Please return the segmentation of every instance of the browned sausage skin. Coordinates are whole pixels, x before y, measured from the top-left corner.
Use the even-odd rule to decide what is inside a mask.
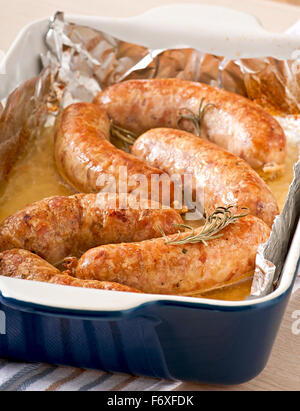
[[[20,279],[64,285],[76,287],[88,288],[117,291],[132,292],[139,292],[139,291],[121,284],[110,282],[105,282],[89,280],[79,280],[69,275],[62,273],[44,260],[26,250],[15,249],[0,253],[0,276],[4,276],[12,278]]]
[[[263,243],[269,238],[270,228],[261,220],[252,216],[248,216],[226,227],[222,232],[222,237],[209,241],[208,247],[201,243],[194,244],[176,245],[166,244],[164,238],[149,240],[138,243],[132,243],[101,246],[90,250],[82,256],[74,270],[74,274],[77,278],[119,282],[147,293],[166,294],[181,294],[196,291],[202,292],[221,285],[229,281],[234,281],[255,269],[255,258],[259,244]],[[169,240],[175,237],[170,235]]]
[[[38,82],[38,77],[34,77],[26,82],[11,93],[3,110],[0,109],[0,185],[7,180],[8,176],[20,153],[30,138],[30,126],[28,123],[28,117],[34,108],[34,99],[28,98],[28,95],[33,96]]]
[[[204,209],[211,212],[219,206],[227,206],[231,205],[248,207],[252,214],[260,218],[271,227],[275,217],[279,212],[275,198],[267,185],[249,165],[243,160],[206,140],[198,138],[190,133],[181,130],[157,128],[150,130],[138,138],[132,148],[132,153],[151,166],[159,168],[170,175],[178,174],[182,176],[189,173],[193,176],[194,193],[197,186],[203,189]]]
[[[123,242],[138,241],[161,236],[158,226],[162,227],[168,234],[175,233],[177,229],[173,224],[182,224],[182,218],[178,212],[170,208],[144,209],[139,206],[124,208],[119,196],[100,194],[78,194],[70,197],[53,197],[45,199],[28,206],[24,209],[9,217],[0,224],[0,252],[8,249],[21,248],[34,252],[52,264],[59,264],[67,256],[79,256],[90,248],[103,244]]]
[[[147,165],[132,155],[116,148],[116,147],[109,142],[110,121],[105,111],[92,103],[76,103],[66,108],[60,115],[56,123],[55,132],[55,156],[58,169],[63,177],[80,192],[91,193],[96,193],[101,191],[122,193],[125,192],[132,193],[141,186],[140,182],[137,178],[141,176],[146,179],[147,185],[146,192],[140,193],[143,198],[151,199],[151,176],[156,175],[160,176],[164,174],[159,170],[153,167]],[[128,184],[121,186],[119,183],[123,177],[125,169],[128,177]],[[167,205],[170,205],[170,196],[167,197]],[[112,185],[111,177],[116,184],[116,186]]]
[[[152,128],[161,127],[177,128],[178,113],[184,108],[189,109],[197,115],[201,100],[205,98],[205,104],[214,104],[206,112],[202,124],[202,137],[206,137],[212,142],[224,148],[247,161],[256,170],[268,172],[268,169],[277,170],[282,168],[286,154],[286,137],[279,123],[259,106],[244,97],[210,86],[200,83],[186,81],[179,79],[153,79],[149,80],[131,80],[111,86],[99,94],[95,99],[96,104],[107,111],[109,117],[120,126],[140,134]],[[187,131],[194,130],[188,127]]]

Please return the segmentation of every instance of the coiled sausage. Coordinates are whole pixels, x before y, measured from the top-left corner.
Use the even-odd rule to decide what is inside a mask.
[[[41,282],[45,282],[55,284],[66,285],[76,287],[89,288],[105,290],[132,292],[140,292],[134,289],[117,283],[88,280],[79,280],[61,272],[41,258],[26,250],[15,249],[0,253],[0,276],[4,276],[12,278],[22,279]]]
[[[269,237],[270,229],[263,221],[253,216],[248,216],[241,219],[234,224],[228,225],[222,232],[223,236],[209,241],[207,247],[202,243],[179,245],[167,244],[164,238],[148,240],[142,242],[101,246],[87,251],[76,264],[72,263],[74,276],[81,279],[92,279],[119,282],[147,293],[164,294],[181,294],[196,291],[204,291],[221,285],[229,281],[238,280],[241,276],[255,269],[255,258],[259,244],[264,243]],[[171,236],[167,239],[172,240],[175,236]],[[187,235],[183,233],[181,238]],[[199,232],[201,228],[194,232]]]
[[[161,226],[169,234],[177,232],[173,224],[182,224],[182,218],[178,212],[170,208],[152,208],[144,209],[138,206],[123,208],[121,200],[119,196],[103,194],[77,194],[69,197],[58,196],[45,199],[28,206],[24,209],[9,217],[0,224],[0,251],[17,248],[26,249],[37,254],[52,264],[59,264],[66,256],[79,256],[85,251],[98,245],[121,242],[138,241],[161,236],[157,226]]]
[[[211,104],[202,121],[201,136],[206,138],[247,161],[255,170],[266,172],[276,172],[282,168],[286,154],[286,137],[279,123],[269,114],[260,107],[246,98],[205,84],[175,79],[152,79],[148,80],[132,80],[110,86],[98,95],[94,101],[98,106],[106,110],[109,116],[117,125],[130,130],[140,135],[147,130],[158,127],[177,128],[178,115],[182,109],[188,109],[197,115],[202,98],[206,104]],[[184,124],[188,131],[192,131],[189,124]]]
[[[159,168],[170,175],[178,174],[182,175],[190,173],[193,177],[193,184],[194,198],[197,187],[202,189],[204,210],[211,212],[219,206],[226,207],[230,205],[248,207],[251,213],[265,221],[270,227],[279,211],[275,198],[267,185],[251,167],[243,160],[206,140],[198,138],[190,133],[181,130],[156,128],[149,131],[138,138],[132,148],[132,153],[151,166]]]
[[[92,103],[77,103],[69,106],[61,113],[56,123],[55,132],[55,156],[58,169],[61,175],[80,192],[89,193],[96,193],[102,191],[118,193],[133,193],[141,187],[141,176],[146,182],[146,189],[139,192],[140,197],[151,199],[151,190],[154,190],[151,179],[154,174],[160,176],[164,173],[157,169],[147,165],[132,155],[117,148],[109,142],[110,121],[105,111]],[[158,191],[157,199],[167,205],[171,205],[170,194],[165,202]],[[128,179],[123,186],[120,182]]]

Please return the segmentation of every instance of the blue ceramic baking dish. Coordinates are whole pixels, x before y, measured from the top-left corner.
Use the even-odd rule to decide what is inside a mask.
[[[0,358],[6,358],[66,365],[146,376],[220,384],[238,384],[251,379],[261,372],[267,362],[289,298],[300,262],[300,224],[297,230],[291,226],[291,244],[277,289],[267,296],[239,302],[221,301],[183,297],[124,293],[59,286],[0,277]],[[29,25],[23,30],[7,55],[5,66],[0,67],[0,99],[8,95],[18,84],[39,73],[38,55],[47,52],[42,39],[48,28],[48,19]],[[81,18],[79,22],[89,25],[89,19]]]
[[[262,371],[267,362],[289,298],[300,262],[300,223],[286,260],[278,288],[266,297],[240,302],[230,302],[184,297],[145,295],[73,288],[6,278],[0,278],[0,308],[5,325],[0,336],[0,357],[67,365],[170,379],[197,381],[218,384],[237,384],[250,380]]]
[[[290,275],[290,286],[260,301],[253,301],[246,304],[214,304],[207,300],[192,301],[173,299],[156,298],[128,309],[109,311],[63,309],[23,301],[1,295],[0,305],[6,324],[6,334],[0,336],[0,357],[31,361],[44,362],[163,378],[172,379],[198,381],[217,384],[237,384],[250,380],[262,371],[267,362],[292,288],[294,275]],[[300,261],[293,269],[295,274]]]

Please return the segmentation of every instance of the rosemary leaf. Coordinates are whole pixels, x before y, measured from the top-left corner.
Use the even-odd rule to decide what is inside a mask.
[[[245,212],[240,214],[234,215],[232,211],[233,206],[227,207],[219,207],[211,214],[207,217],[204,225],[201,230],[196,234],[195,229],[187,225],[175,225],[179,228],[178,235],[174,238],[170,240],[165,234],[160,226],[159,229],[163,236],[166,244],[171,245],[182,245],[190,243],[191,244],[202,242],[206,247],[208,241],[219,238],[223,236],[222,230],[230,224],[233,224],[241,218],[246,217],[251,211],[247,208],[242,206],[241,210],[245,210]],[[182,234],[181,229],[187,229],[191,231],[187,236],[180,238]]]
[[[112,136],[126,143],[126,144],[133,145],[135,141],[138,137],[136,134],[128,130],[118,126],[112,121],[111,120],[110,132]]]
[[[198,115],[196,114],[191,110],[187,108],[183,108],[179,110],[179,113],[177,121],[177,125],[178,129],[182,129],[180,125],[183,120],[187,120],[192,122],[195,128],[195,134],[198,136],[202,135],[201,134],[201,129],[204,117],[208,109],[212,107],[216,107],[213,103],[209,103],[205,105],[204,104],[205,99],[203,98],[202,98],[200,103]]]

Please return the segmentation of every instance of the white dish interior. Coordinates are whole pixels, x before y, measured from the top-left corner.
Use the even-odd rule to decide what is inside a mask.
[[[195,5],[180,5],[164,7],[149,11],[141,17],[126,19],[74,16],[66,16],[66,20],[100,29],[118,36],[124,40],[136,42],[136,31],[141,24],[145,24],[146,29],[143,38],[145,44],[154,48],[162,38],[162,34],[158,29],[159,21],[155,18],[173,15],[165,29],[168,34],[159,48],[170,48],[176,39],[169,33],[178,33],[174,28],[178,22],[178,18],[185,14],[190,17],[191,13],[200,15],[203,23],[202,30],[195,31],[200,25],[199,20],[192,18],[190,26],[182,29],[189,42],[188,45],[212,53],[225,55],[229,57],[236,56],[258,57],[262,55],[281,55],[285,58],[295,47],[295,43],[300,44],[300,39],[293,35],[292,37],[284,34],[269,33],[262,28],[254,17],[222,8]],[[218,307],[233,307],[246,306],[264,303],[281,295],[290,287],[294,277],[300,253],[300,221],[285,263],[278,288],[273,292],[265,297],[243,301],[222,301],[200,298],[112,292],[61,286],[0,277],[0,289],[2,297],[49,307],[76,310],[99,311],[117,311],[131,309],[145,303],[153,301],[179,301],[198,304],[206,304]],[[43,40],[48,28],[49,19],[43,19],[29,25],[23,29],[13,44],[0,66],[0,82],[0,101],[6,97],[17,86],[40,72],[39,54],[47,52]],[[217,16],[213,25],[206,25],[207,20],[211,22],[212,12]],[[258,49],[252,47],[254,42],[262,46]],[[224,29],[228,31],[225,39],[224,35]],[[149,32],[157,34],[151,37]],[[241,36],[241,32],[249,34]],[[212,30],[215,34],[211,38]],[[128,29],[130,23],[132,30]],[[276,53],[272,47],[276,47]]]

